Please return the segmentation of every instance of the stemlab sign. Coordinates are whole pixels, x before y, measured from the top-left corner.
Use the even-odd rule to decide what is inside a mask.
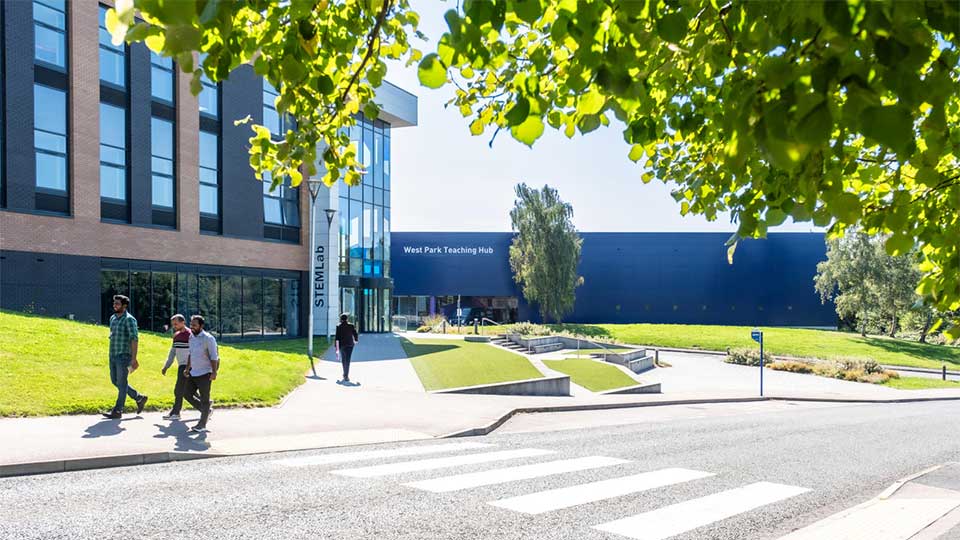
[[[316,308],[324,307],[325,303],[324,297],[325,281],[325,250],[324,246],[317,246],[313,258],[313,295],[314,299],[313,304]]]

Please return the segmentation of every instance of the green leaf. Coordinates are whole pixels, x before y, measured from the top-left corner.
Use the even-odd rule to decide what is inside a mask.
[[[199,17],[200,24],[206,24],[213,20],[216,15],[219,6],[220,0],[207,0],[206,4]]]
[[[281,73],[285,82],[295,84],[301,81],[306,75],[306,69],[302,63],[293,55],[285,55],[280,65]]]
[[[508,126],[516,126],[521,124],[526,121],[530,114],[530,101],[525,97],[519,96],[517,101],[506,114],[505,116]]]
[[[190,89],[191,93],[195,96],[199,95],[202,89],[202,82],[199,73],[195,73],[190,81]]]
[[[833,121],[827,102],[823,102],[815,107],[801,119],[797,126],[797,136],[803,142],[810,145],[817,146],[829,140],[833,130]]]
[[[869,107],[864,110],[861,120],[861,131],[864,135],[873,139],[896,152],[901,159],[909,157],[915,147],[913,128],[913,120],[910,111],[905,108],[895,105],[877,107]]]
[[[540,0],[513,0],[513,10],[517,17],[526,22],[532,24],[536,23],[543,10]]]
[[[528,117],[522,124],[511,128],[511,133],[515,139],[531,147],[536,140],[541,136],[544,131],[544,124],[542,119],[538,116],[533,115]]]
[[[656,23],[657,34],[663,39],[669,42],[676,43],[681,42],[686,35],[688,30],[688,20],[681,12],[675,12],[662,16]]]
[[[484,130],[485,126],[483,122],[479,118],[470,123],[469,127],[471,135],[478,136],[482,134]]]
[[[631,148],[629,153],[628,158],[634,162],[639,161],[643,157],[644,153],[644,146],[641,144],[634,144]]]
[[[333,81],[331,77],[325,74],[321,74],[317,79],[317,91],[324,95],[329,95],[333,93],[335,86]]]
[[[363,110],[363,114],[371,121],[377,119],[380,113],[380,109],[378,105],[372,101],[368,101],[364,106]]]
[[[906,234],[895,233],[885,242],[884,246],[887,253],[892,256],[899,256],[910,252],[914,246],[914,239]]]
[[[168,26],[166,30],[166,37],[165,46],[168,52],[176,54],[181,52],[196,51],[200,49],[202,39],[202,35],[199,29],[190,24],[184,24],[182,25]]]
[[[836,31],[843,35],[849,35],[852,29],[853,21],[846,1],[834,1],[828,0],[823,3],[824,18]]]
[[[599,92],[596,88],[592,88],[590,91],[580,96],[577,105],[577,112],[582,115],[593,115],[599,113],[605,104],[606,100],[605,96]]]
[[[439,60],[437,53],[431,53],[424,57],[418,67],[418,77],[421,84],[426,87],[436,89],[441,87],[446,83],[447,77],[446,70]]]

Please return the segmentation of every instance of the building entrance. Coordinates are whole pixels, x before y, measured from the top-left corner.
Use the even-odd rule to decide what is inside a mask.
[[[390,312],[390,306],[391,290],[383,288],[348,287],[341,287],[341,311],[348,314],[359,332],[369,333],[392,332]]]

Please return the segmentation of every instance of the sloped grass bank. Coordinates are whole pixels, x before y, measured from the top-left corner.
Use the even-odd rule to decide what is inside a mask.
[[[447,339],[433,339],[403,338],[401,343],[425,389],[429,391],[520,380],[542,378],[543,374],[538,370],[523,356],[499,349],[485,343],[473,343]]]

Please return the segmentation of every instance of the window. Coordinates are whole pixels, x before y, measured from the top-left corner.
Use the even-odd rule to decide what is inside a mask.
[[[154,117],[151,120],[151,189],[154,224],[159,225],[175,226],[175,216],[174,212],[175,202],[174,157],[174,134],[172,121]]]
[[[271,191],[272,182],[270,175],[264,175],[263,183],[264,227],[264,237],[293,242],[299,242],[300,238],[299,229],[300,225],[299,206],[299,190],[292,187],[288,178]],[[264,79],[262,93],[263,125],[268,128],[275,139],[282,139],[291,127],[291,121],[287,116],[278,114],[275,107],[275,101],[279,93]]]
[[[129,220],[128,203],[127,146],[126,110],[116,106],[100,102],[100,180],[101,202],[101,217],[108,219]]]
[[[241,325],[243,297],[242,284],[243,280],[241,276],[231,275],[225,275],[221,277],[221,291],[220,295],[221,317],[221,333],[223,337],[242,337]]]
[[[36,174],[36,186],[38,190],[66,194],[67,190],[67,137],[66,92],[35,83],[34,90],[34,111]]]
[[[199,107],[199,113],[215,119],[219,117],[219,98],[218,85],[209,80],[205,74],[201,74],[201,80],[202,86],[201,91],[198,97]],[[202,64],[206,57],[205,55],[201,55],[200,62]]]
[[[199,204],[201,216],[201,230],[220,233],[219,220],[219,199],[220,195],[219,170],[219,138],[217,134],[205,131],[199,131],[199,195],[200,199]]]
[[[244,337],[251,336],[259,337],[263,335],[263,298],[262,281],[259,276],[245,276],[242,278],[243,294],[242,325],[242,333]]]
[[[67,66],[66,55],[66,9],[65,0],[34,0],[33,5],[33,12],[35,43],[35,61],[65,71]]]
[[[111,35],[106,27],[105,19],[108,8],[101,5],[99,9],[99,54],[100,76],[101,82],[111,84],[121,88],[126,87],[126,44],[113,45]]]
[[[173,59],[161,56],[151,51],[151,94],[153,99],[159,101],[172,104],[174,101],[174,72]]]

